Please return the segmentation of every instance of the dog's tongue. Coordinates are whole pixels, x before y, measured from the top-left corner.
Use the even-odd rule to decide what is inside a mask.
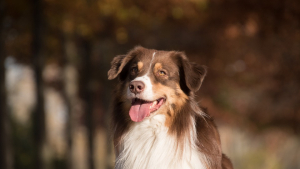
[[[132,121],[139,122],[141,121],[146,117],[150,115],[150,107],[152,103],[153,102],[144,102],[141,100],[135,100],[132,104],[131,109],[130,107],[129,114],[130,116]]]

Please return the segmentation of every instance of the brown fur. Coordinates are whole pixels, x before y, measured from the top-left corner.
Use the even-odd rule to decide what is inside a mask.
[[[136,77],[144,75],[149,70],[151,71],[149,75],[153,85],[154,95],[161,97],[167,98],[166,105],[162,107],[160,112],[163,112],[167,118],[165,124],[169,129],[169,133],[176,136],[179,144],[183,138],[187,135],[191,128],[192,123],[190,119],[192,117],[195,119],[198,143],[197,144],[198,148],[206,157],[209,162],[205,165],[210,169],[233,169],[232,165],[230,161],[226,156],[222,154],[219,133],[212,119],[209,115],[200,109],[194,99],[194,94],[200,87],[206,74],[206,67],[190,62],[183,52],[149,50],[142,47],[136,47],[126,55],[119,55],[113,59],[111,68],[108,73],[108,79],[113,79],[119,76],[119,82],[116,88],[114,95],[113,125],[114,129],[114,145],[117,148],[122,137],[128,130],[133,123],[128,114],[131,103],[128,99],[125,98],[127,88],[130,81]],[[154,63],[150,68],[151,56],[154,51],[156,52],[157,57],[155,57]],[[159,71],[164,71],[166,75],[159,73]]]

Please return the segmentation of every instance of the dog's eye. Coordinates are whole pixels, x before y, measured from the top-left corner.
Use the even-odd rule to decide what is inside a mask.
[[[134,73],[138,71],[138,68],[136,67],[132,67],[131,70],[132,73]]]
[[[159,75],[163,76],[166,75],[166,72],[161,70],[160,72],[159,70]]]

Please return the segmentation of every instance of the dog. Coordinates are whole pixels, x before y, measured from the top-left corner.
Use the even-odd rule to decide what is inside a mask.
[[[148,49],[138,46],[131,50],[128,54],[116,56],[111,63],[111,67],[108,73],[108,79],[111,80],[117,78],[118,82],[114,92],[112,118],[114,144],[116,155],[115,169],[232,169],[233,167],[230,160],[222,153],[220,139],[218,131],[212,119],[203,109],[199,107],[195,99],[195,92],[199,90],[207,71],[205,67],[189,61],[183,52]]]

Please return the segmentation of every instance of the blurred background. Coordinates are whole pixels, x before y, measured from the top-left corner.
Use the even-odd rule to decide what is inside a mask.
[[[0,9],[1,36],[0,43],[0,165],[4,169],[113,169],[114,156],[110,128],[110,103],[114,81],[107,81],[107,72],[114,56],[126,53],[136,45],[162,50],[185,51],[190,60],[208,66],[208,74],[200,90],[197,94],[197,98],[202,106],[206,107],[215,120],[220,132],[223,150],[231,159],[236,169],[300,169],[300,0],[272,0],[268,1],[252,0],[123,0],[0,0]]]

